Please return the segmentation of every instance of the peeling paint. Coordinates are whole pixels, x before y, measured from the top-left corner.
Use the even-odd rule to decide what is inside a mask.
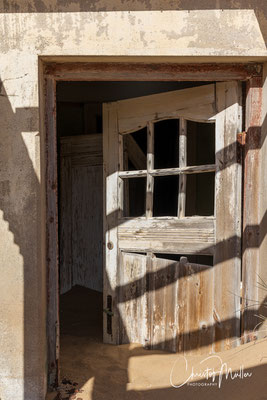
[[[1,209],[0,213],[1,257],[1,278],[0,302],[5,305],[0,320],[5,327],[1,337],[3,348],[0,353],[1,376],[0,398],[16,400],[43,400],[45,389],[45,352],[46,348],[45,325],[45,275],[42,253],[42,218],[40,206],[43,196],[40,185],[41,167],[40,158],[43,151],[43,132],[39,133],[39,107],[38,56],[127,56],[214,57],[267,57],[267,0],[250,1],[240,0],[206,0],[199,2],[192,0],[57,0],[1,0],[0,5],[0,90],[1,118],[0,147],[0,195]],[[169,76],[174,73],[170,65]],[[24,353],[28,359],[24,366]]]
[[[144,46],[145,47],[149,46],[148,45],[148,43],[146,39],[145,38],[146,32],[144,31],[140,31],[140,39]]]
[[[263,56],[267,55],[266,45],[257,18],[252,10],[237,11],[233,10],[222,11],[216,10],[208,10],[204,11],[193,11],[189,13],[184,11],[126,12],[101,12],[96,14],[92,12],[51,14],[47,13],[36,14],[6,14],[0,15],[0,35],[5,39],[0,42],[0,49],[2,53],[12,50],[41,54],[84,55],[92,54],[135,55],[139,54],[144,46],[148,55],[202,55],[241,56],[248,55]],[[10,30],[10,25],[15,28]]]

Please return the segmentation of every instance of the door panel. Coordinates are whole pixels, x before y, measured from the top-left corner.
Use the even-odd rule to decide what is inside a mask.
[[[146,277],[147,267],[146,269],[147,257],[144,255],[121,252],[121,256],[120,265],[123,266],[120,276],[120,286],[118,294],[118,306],[121,318],[120,337],[120,343],[140,343],[144,345],[146,344],[147,328],[147,318]]]
[[[121,261],[120,288],[118,294],[118,307],[121,319],[120,336],[120,343],[141,343],[147,348],[174,352],[179,351],[186,351],[211,352],[214,337],[213,316],[213,267],[188,262],[187,257],[181,257],[180,261],[155,256],[121,252]]]
[[[217,104],[218,112],[216,126],[216,181],[215,188],[216,210],[216,246],[214,272],[214,290],[215,294],[214,301],[214,309],[217,313],[217,320],[216,327],[215,350],[219,351],[225,348],[227,349],[238,344],[238,340],[240,333],[240,296],[241,256],[241,175],[242,173],[241,166],[238,161],[238,155],[236,138],[237,132],[241,132],[242,128],[241,107],[242,102],[241,97],[240,87],[237,83],[217,83]]]
[[[180,289],[179,296],[179,306],[179,314],[178,342],[181,350],[185,351],[203,354],[212,352],[215,328],[214,329],[213,310],[213,267],[188,262],[185,260],[180,263],[181,268],[179,278]]]
[[[102,206],[103,200],[102,196],[103,186],[103,169],[102,165],[95,166],[81,165],[75,165],[72,169],[72,247],[73,261],[72,265],[73,271],[73,285],[79,285],[101,292],[102,290],[102,260],[103,240],[102,221],[103,217]]]
[[[153,256],[148,259],[147,277],[149,290],[148,297],[148,330],[147,347],[153,349],[164,350],[173,352],[177,351],[177,339],[179,315],[178,295],[179,279],[178,281],[179,271],[179,262]]]
[[[91,135],[71,136],[62,137],[60,141],[60,234],[60,294],[64,293],[71,289],[74,285],[80,285],[98,291],[102,291],[103,227],[102,223],[103,215],[103,192],[102,188],[103,176],[103,168],[102,135],[98,134]]]
[[[195,217],[194,218],[172,219],[153,218],[147,219],[143,218],[123,219],[119,219],[118,236],[118,242],[119,248],[125,251],[148,252],[152,250],[157,253],[188,254],[202,254],[213,255],[215,247],[215,219],[212,217],[201,218]]]
[[[239,334],[240,325],[237,302],[240,283],[240,269],[241,169],[237,162],[237,152],[236,135],[241,129],[240,85],[236,81],[192,88],[106,104],[103,108],[104,128],[105,217],[105,271],[104,304],[111,295],[113,312],[112,323],[112,334],[104,329],[104,341],[111,343],[121,343],[122,339],[119,330],[123,326],[126,332],[131,332],[132,318],[128,319],[127,311],[118,307],[118,295],[121,289],[121,280],[125,284],[125,263],[129,264],[130,255],[120,256],[125,252],[146,252],[146,315],[147,333],[145,342],[148,347],[174,351],[222,349],[230,345]],[[201,265],[178,260],[174,262],[167,258],[155,257],[155,253],[213,255],[214,266]],[[143,330],[135,323],[134,334],[128,334],[129,343],[134,338],[144,345]],[[155,163],[155,151],[175,153],[172,163],[165,157]],[[143,193],[140,184],[142,178],[146,184],[144,207],[139,205],[138,193]],[[176,119],[178,123],[168,124],[160,131],[156,123],[162,119]],[[155,144],[155,134],[163,138],[160,145]],[[174,142],[168,147],[164,145],[165,137]],[[206,125],[199,122],[213,124],[214,128],[209,129]],[[165,129],[173,129],[173,134],[167,135]],[[213,144],[205,145],[204,140],[213,140]],[[230,293],[227,288],[228,281],[234,292]],[[206,158],[208,149],[213,149],[213,153]],[[136,268],[136,282],[140,280]],[[135,279],[133,267],[131,278]],[[128,151],[129,146],[137,151]],[[187,120],[198,122],[189,124]],[[140,133],[146,139],[140,139]],[[144,155],[147,161],[144,167]],[[163,177],[168,178],[164,184]]]

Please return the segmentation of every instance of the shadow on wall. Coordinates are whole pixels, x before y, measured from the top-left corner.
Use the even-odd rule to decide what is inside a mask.
[[[205,0],[198,2],[194,0],[179,0],[175,1],[171,0],[112,0],[74,0],[70,2],[66,0],[15,0],[11,2],[2,1],[0,5],[0,12],[9,12],[18,13],[23,12],[30,13],[39,12],[60,12],[113,11],[140,11],[151,10],[155,11],[176,10],[211,10],[216,9],[235,10],[242,9],[247,10],[249,9],[258,10],[259,14],[267,12],[266,1],[262,0]]]
[[[14,369],[14,365],[18,364],[16,373],[19,377],[20,367],[24,369],[24,399],[37,399],[41,395],[35,391],[43,385],[43,357],[45,345],[45,325],[42,293],[44,284],[41,278],[41,257],[39,252],[40,238],[40,230],[36,231],[40,225],[40,182],[34,170],[33,164],[24,140],[23,135],[35,146],[36,135],[39,129],[38,123],[39,117],[38,108],[17,108],[14,112],[11,106],[9,98],[4,89],[4,82],[0,82],[0,106],[1,112],[0,145],[0,209],[3,213],[3,218],[8,224],[8,230],[13,233],[14,242],[18,247],[23,260],[23,265],[16,265],[16,259],[11,253],[1,254],[1,280],[6,283],[7,289],[9,280],[13,280],[14,293],[24,293],[24,299],[17,298],[8,291],[0,294],[8,304],[12,304],[12,310],[16,310],[16,301],[18,306],[18,314],[13,316],[12,324],[7,325],[5,333],[0,334],[8,336],[0,338],[7,344],[8,352],[12,352],[12,340],[15,344],[24,335],[24,349],[22,348],[20,353],[14,352],[15,362],[11,369]],[[24,305],[24,332],[21,332],[21,326],[14,322],[21,319],[20,311],[22,301]],[[0,371],[7,375],[12,363],[9,356],[6,362],[8,371]],[[8,249],[10,247],[8,231],[6,237]],[[18,363],[24,356],[24,366]],[[17,376],[10,376],[11,383]],[[40,328],[43,332],[43,336],[39,335]],[[1,318],[8,318],[7,313]],[[5,241],[5,235],[0,239]],[[24,268],[20,273],[19,268]]]

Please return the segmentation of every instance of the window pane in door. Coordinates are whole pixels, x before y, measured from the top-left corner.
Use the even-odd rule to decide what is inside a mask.
[[[166,120],[160,121],[154,124],[154,168],[157,169],[170,168],[179,167],[179,119],[170,119]]]
[[[123,212],[124,217],[138,217],[145,216],[146,192],[146,178],[130,178],[123,180],[123,188],[124,198],[123,204],[124,214]]]
[[[164,176],[160,177],[154,177],[154,186],[153,209],[153,217],[172,216],[177,216],[178,198],[178,194],[179,176]]]
[[[210,173],[190,174],[187,175],[186,194],[186,203],[185,216],[194,216],[196,215],[201,216],[210,216],[214,215],[214,201],[215,193],[214,195],[215,183],[215,172]]]
[[[134,170],[142,170],[146,169],[147,165],[146,161],[147,151],[147,128],[143,128],[135,132],[128,134],[123,135],[123,171]]]
[[[190,121],[187,121],[187,166],[199,165],[214,164],[215,162],[215,123],[206,123]]]

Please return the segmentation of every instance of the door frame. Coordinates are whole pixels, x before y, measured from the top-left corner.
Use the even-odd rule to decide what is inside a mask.
[[[52,388],[58,386],[59,368],[59,250],[58,225],[58,191],[57,158],[56,105],[56,82],[61,81],[202,81],[245,81],[245,116],[246,138],[242,137],[242,154],[244,175],[243,184],[243,198],[242,269],[243,279],[242,296],[257,301],[258,297],[257,283],[259,268],[259,249],[255,244],[255,235],[251,233],[251,228],[259,213],[259,202],[253,200],[259,198],[260,189],[259,180],[259,158],[261,138],[261,125],[263,66],[258,63],[193,63],[189,64],[172,62],[139,62],[137,56],[134,62],[132,56],[129,61],[117,62],[101,62],[101,58],[92,62],[64,62],[64,56],[60,62],[54,62],[52,56],[39,59],[41,119],[43,130],[42,140],[43,146],[43,161],[45,201],[46,206],[45,217],[46,224],[45,228],[46,248],[45,252],[47,284],[47,321],[46,325],[47,339],[47,359],[48,387]],[[249,341],[254,335],[253,330],[255,323],[252,313],[247,313],[248,299],[242,307],[242,335]]]

